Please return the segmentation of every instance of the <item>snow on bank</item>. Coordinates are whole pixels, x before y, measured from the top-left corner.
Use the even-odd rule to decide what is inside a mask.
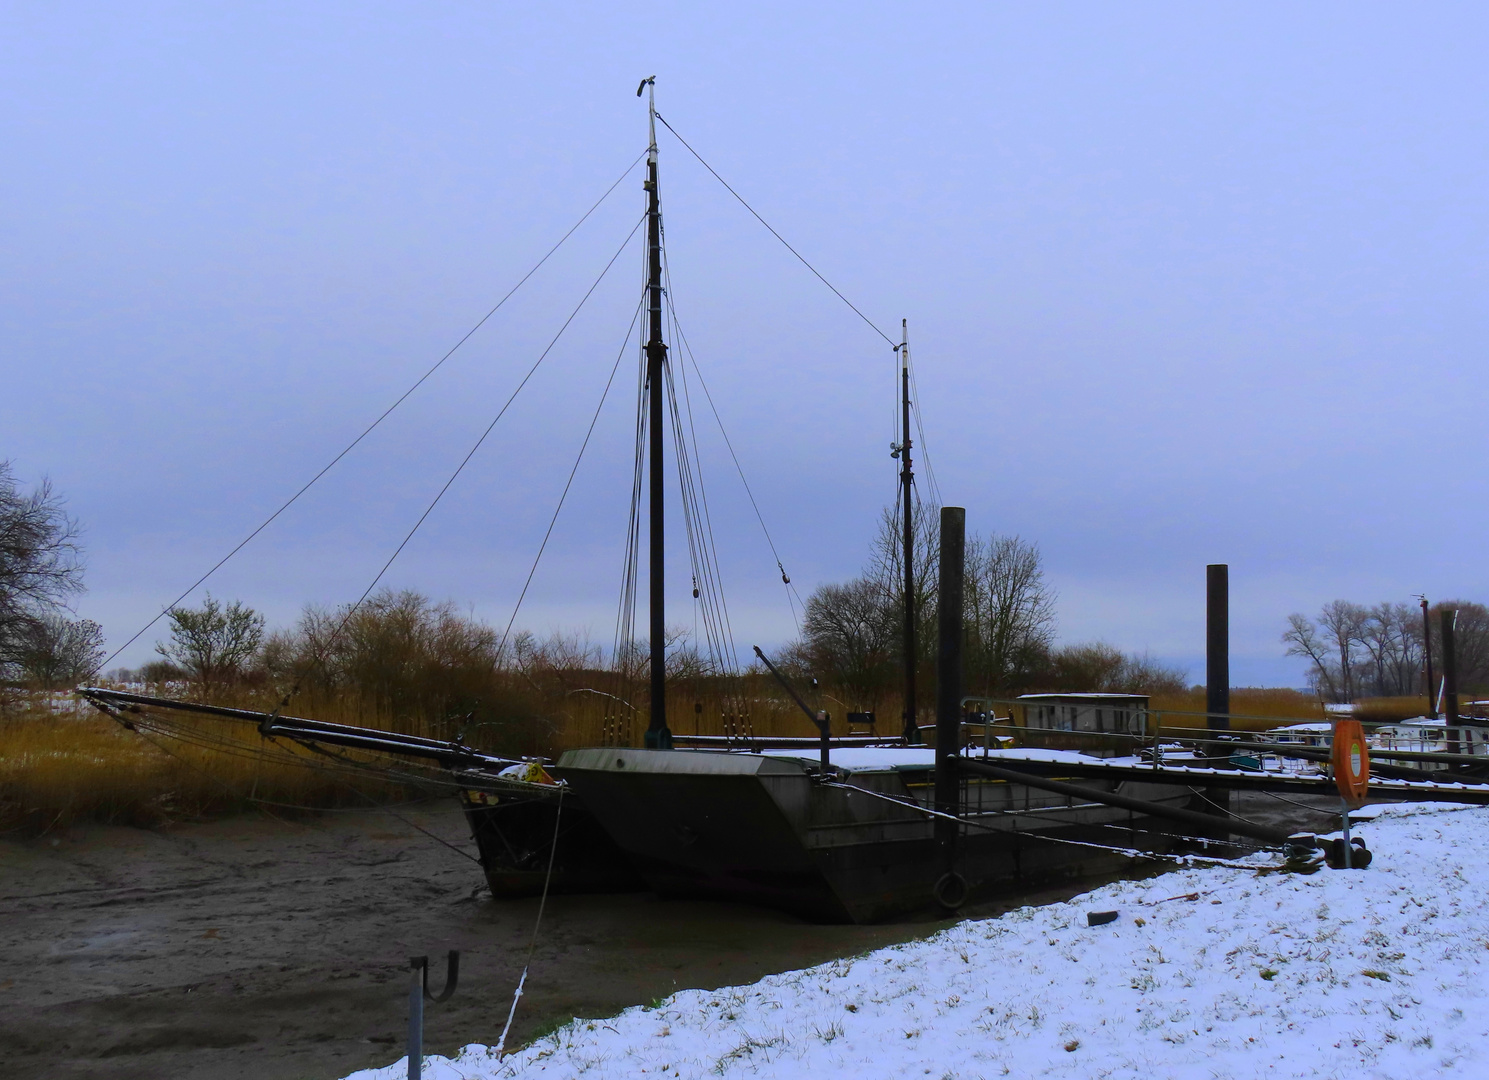
[[[926,940],[766,978],[751,986],[677,993],[653,1009],[633,1008],[610,1020],[578,1020],[498,1063],[484,1046],[471,1045],[455,1058],[428,1057],[423,1075],[438,1080],[656,1077],[1068,1077],[1072,1078],[1421,1077],[1489,1075],[1489,808],[1391,807],[1362,829],[1376,857],[1370,870],[1291,875],[1227,867],[1180,871],[1149,880],[1112,884],[1065,903],[963,922]],[[356,1073],[346,1080],[403,1080],[406,1063]],[[1115,923],[1088,928],[1085,913],[1117,909]]]

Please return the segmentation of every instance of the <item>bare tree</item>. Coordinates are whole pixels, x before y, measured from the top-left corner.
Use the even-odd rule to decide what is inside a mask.
[[[1344,600],[1329,601],[1323,608],[1318,621],[1321,628],[1328,636],[1333,646],[1340,678],[1339,686],[1344,702],[1355,698],[1357,680],[1356,659],[1356,647],[1362,645],[1368,613],[1363,606]]]
[[[1367,662],[1361,666],[1363,678],[1361,686],[1380,696],[1413,694],[1418,684],[1421,662],[1421,630],[1417,610],[1403,603],[1384,602],[1370,609],[1363,622],[1360,643],[1367,655]]]
[[[1288,616],[1289,629],[1282,635],[1282,641],[1288,645],[1286,655],[1304,657],[1311,662],[1310,680],[1317,689],[1332,701],[1340,701],[1340,689],[1329,655],[1329,643],[1320,636],[1318,629],[1310,618],[1299,613]]]
[[[939,506],[920,501],[915,506],[911,517],[912,535],[911,551],[913,596],[916,615],[917,663],[926,664],[934,658],[937,623],[937,602],[939,554]],[[886,508],[882,514],[879,529],[872,546],[866,577],[878,586],[896,633],[894,639],[901,664],[903,660],[903,619],[905,588],[902,527],[899,508]]]
[[[1050,688],[1083,691],[1144,694],[1177,694],[1185,689],[1185,671],[1164,665],[1147,654],[1129,655],[1106,642],[1064,646],[1048,656],[1049,670],[1044,674]]]
[[[173,608],[169,610],[171,641],[156,645],[157,653],[183,669],[199,684],[204,697],[241,674],[245,664],[257,652],[263,637],[264,620],[262,616],[235,600],[225,606],[207,593],[202,607],[197,609]]]
[[[36,632],[39,619],[64,607],[69,598],[82,590],[82,565],[78,523],[66,514],[62,501],[45,478],[29,493],[22,491],[8,462],[0,462],[0,667],[15,664],[28,639]]]
[[[974,536],[967,545],[965,579],[968,686],[979,686],[986,695],[1024,682],[1052,643],[1055,629],[1055,593],[1045,580],[1038,548],[1018,537],[993,535],[986,538]]]
[[[869,577],[859,577],[843,585],[824,585],[815,590],[807,601],[804,625],[805,655],[814,670],[851,692],[858,700],[856,704],[874,709],[895,676],[894,660],[900,632],[895,610],[886,600],[883,584]]]
[[[99,624],[91,620],[70,620],[53,611],[33,619],[19,651],[17,662],[29,681],[44,689],[56,689],[73,686],[95,675],[104,657],[103,634]]]
[[[1436,632],[1436,624],[1442,611],[1457,611],[1454,629],[1459,687],[1464,691],[1479,692],[1489,689],[1489,607],[1473,601],[1450,600],[1433,605],[1432,616],[1434,623],[1433,647],[1436,670],[1441,672],[1441,638]]]

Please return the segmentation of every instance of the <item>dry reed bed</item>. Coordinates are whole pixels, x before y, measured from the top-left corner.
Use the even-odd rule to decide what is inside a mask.
[[[163,716],[161,722],[186,739],[128,730],[96,712],[59,709],[55,697],[41,697],[0,719],[0,827],[37,832],[85,821],[148,826],[183,818],[192,819],[263,807],[279,812],[365,806],[439,791],[428,780],[405,782],[363,769],[369,760],[350,753],[328,758],[282,740],[265,741],[251,724],[200,717]],[[590,686],[546,692],[541,715],[515,711],[502,721],[476,725],[463,733],[470,744],[515,756],[553,756],[570,747],[614,742],[638,746],[646,723],[644,694],[614,694]],[[738,699],[744,702],[744,719],[729,721],[718,687],[684,684],[668,694],[669,719],[675,733],[715,735],[744,731],[760,736],[815,736],[816,729],[767,677],[747,676]],[[295,703],[294,713],[326,720],[451,739],[462,729],[458,718],[395,717],[351,697],[319,699],[309,696]],[[1288,722],[1323,719],[1318,701],[1293,691],[1247,690],[1232,692],[1233,729],[1254,731]],[[1205,727],[1203,692],[1153,698],[1153,719],[1167,728]],[[267,691],[240,689],[219,703],[268,710],[274,703]],[[891,698],[878,710],[880,735],[898,733],[899,702]],[[831,708],[834,734],[847,733],[843,708],[826,693],[808,703]]]
[[[100,715],[57,715],[29,711],[0,718],[0,829],[38,833],[84,821],[145,826],[238,812],[257,806],[285,812],[374,805],[411,797],[419,786],[388,779],[342,760],[325,758],[297,746],[263,740],[251,726],[192,717],[193,741],[182,741],[146,731],[131,731]]]

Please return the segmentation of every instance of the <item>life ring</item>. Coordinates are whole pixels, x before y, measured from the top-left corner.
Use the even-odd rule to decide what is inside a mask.
[[[969,891],[968,883],[960,874],[953,870],[943,874],[933,887],[933,897],[940,906],[949,911],[956,911],[966,902]]]
[[[1332,762],[1335,781],[1342,798],[1352,807],[1360,806],[1365,800],[1368,791],[1369,777],[1369,754],[1364,734],[1359,722],[1353,719],[1337,721],[1334,726],[1332,746]]]

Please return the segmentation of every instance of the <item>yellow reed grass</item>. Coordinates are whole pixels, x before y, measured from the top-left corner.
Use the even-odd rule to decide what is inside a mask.
[[[1284,688],[1235,688],[1230,693],[1230,728],[1237,731],[1256,732],[1292,723],[1317,722],[1325,719],[1324,707],[1315,696]],[[1161,716],[1162,727],[1198,729],[1211,726],[1206,715],[1206,694],[1201,688],[1180,694],[1154,696],[1150,702],[1150,711]]]
[[[1391,723],[1425,715],[1428,709],[1428,701],[1425,695],[1409,696],[1381,697],[1362,699],[1353,703],[1353,717],[1368,723]]]
[[[263,740],[252,726],[200,718],[190,720],[201,741],[187,742],[130,731],[106,717],[29,711],[0,719],[0,828],[40,832],[82,821],[143,825],[240,811],[255,806],[277,807],[276,812],[373,804],[408,797],[407,786],[372,774],[359,775],[341,763],[320,758],[301,747]]]

